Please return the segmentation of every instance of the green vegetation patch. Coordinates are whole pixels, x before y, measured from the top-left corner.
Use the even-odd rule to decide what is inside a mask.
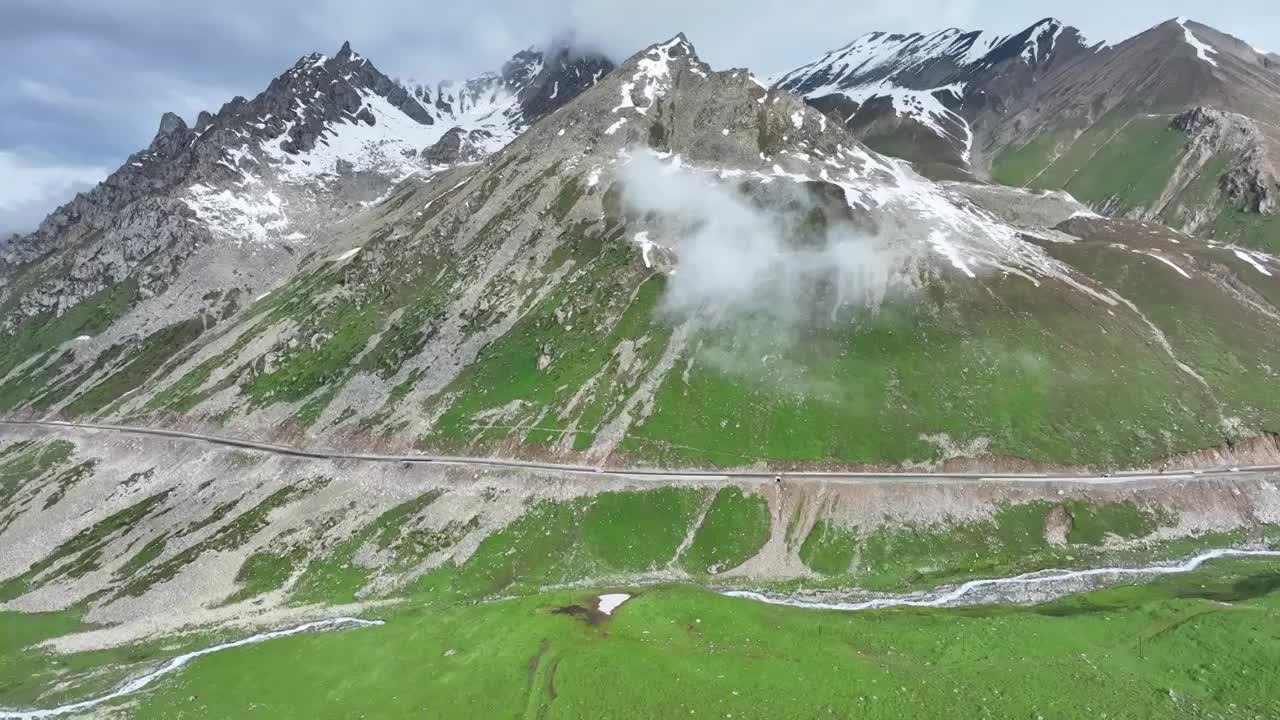
[[[15,496],[28,484],[40,478],[55,468],[67,462],[73,454],[75,447],[72,443],[60,439],[48,442],[25,441],[8,446],[0,457],[0,500],[8,501]]]
[[[598,568],[580,540],[581,519],[585,511],[584,503],[543,501],[534,505],[519,518],[505,528],[486,537],[468,561],[455,572],[445,568],[446,586],[452,593],[465,597],[485,597],[497,594],[537,589],[542,586],[563,583],[589,576]],[[429,586],[433,583],[433,576],[423,580]]]
[[[987,520],[906,526],[884,526],[870,530],[840,527],[820,518],[805,538],[798,555],[808,568],[827,576],[873,589],[899,591],[931,587],[976,577],[1008,576],[1045,566],[1078,567],[1105,560],[1103,546],[1110,537],[1129,541],[1148,537],[1162,527],[1176,526],[1177,518],[1167,511],[1142,509],[1130,502],[1114,503],[1092,503],[1081,500],[1068,500],[1058,505],[1045,501],[1002,506]],[[1218,542],[1204,536],[1163,554],[1171,557],[1207,546],[1229,546],[1240,543],[1241,538],[1223,538]],[[1049,525],[1062,521],[1066,545],[1051,545]],[[1106,561],[1120,561],[1113,551],[1107,551]],[[1139,563],[1151,558],[1140,553],[1131,559]]]
[[[1076,133],[1068,129],[1051,132],[1041,133],[1032,141],[1021,147],[1007,147],[998,154],[992,164],[992,179],[1001,184],[1015,186],[1025,186],[1033,182],[1039,174],[1052,164],[1059,149],[1070,144]]]
[[[42,391],[54,383],[61,374],[64,368],[74,360],[75,354],[73,350],[67,350],[59,354],[56,349],[50,349],[0,386],[0,412],[7,412],[40,395]],[[41,409],[40,403],[36,401],[33,406]]]
[[[583,193],[584,188],[577,178],[570,178],[563,181],[561,188],[552,204],[551,212],[556,221],[562,221],[577,203]]]
[[[257,374],[243,387],[243,391],[258,404],[299,401],[345,377],[350,371],[352,362],[363,349],[376,330],[382,313],[379,305],[342,302],[335,305],[316,322],[319,326],[308,349],[290,353],[275,367]]]
[[[67,405],[65,412],[71,416],[88,415],[100,410],[129,391],[138,388],[142,383],[168,360],[203,334],[206,321],[199,316],[167,326],[147,336],[121,368],[91,388]]]
[[[0,583],[0,601],[10,600],[62,576],[76,578],[98,568],[104,547],[113,539],[135,529],[143,520],[157,511],[168,498],[170,491],[164,491],[144,499],[83,530],[56,548],[44,558],[32,564],[27,572]]]
[[[655,391],[652,414],[630,427],[620,449],[633,458],[666,467],[693,465],[739,466],[764,461],[815,461],[882,464],[941,459],[940,442],[981,452],[1052,463],[1128,466],[1223,442],[1214,400],[1150,338],[1150,329],[1123,306],[1111,309],[1069,288],[1045,281],[1038,288],[1020,277],[1010,276],[936,282],[912,299],[890,299],[878,311],[835,323],[786,328],[773,321],[744,319],[730,328],[700,336]],[[1144,257],[1081,244],[1050,249],[1087,273],[1095,264],[1108,263],[1099,273],[1131,272],[1133,278],[1163,285],[1158,309],[1204,339],[1203,352],[1180,359],[1199,369],[1200,358],[1223,369],[1210,383],[1271,392],[1259,375],[1258,354],[1271,352],[1257,325],[1235,305],[1202,303],[1202,297],[1176,285],[1183,280],[1169,269],[1167,278],[1140,263]],[[1230,353],[1211,357],[1217,339],[1238,327],[1242,338],[1229,344]],[[1257,392],[1239,403],[1265,417],[1265,404]],[[1100,280],[1138,303],[1144,297],[1103,276]]]
[[[162,555],[168,540],[164,534],[151,539],[137,552],[128,559],[116,573],[116,579],[121,580],[129,578],[136,574],[140,569]]]
[[[1198,397],[1182,401],[1199,412],[1202,432],[1187,433],[1196,426],[1189,412],[1165,413],[1171,420],[1163,431],[1182,440],[1170,449],[1174,452],[1197,447],[1208,447],[1236,441],[1223,426],[1235,423],[1253,430],[1280,431],[1280,385],[1273,383],[1270,368],[1280,367],[1280,346],[1274,342],[1274,324],[1247,310],[1243,304],[1207,278],[1211,264],[1234,258],[1227,253],[1214,257],[1174,256],[1193,278],[1186,278],[1158,260],[1096,243],[1082,244],[1078,247],[1050,248],[1050,252],[1133,303],[1148,321],[1157,327],[1175,358],[1205,381],[1203,385],[1167,357],[1163,364],[1189,380]],[[1275,283],[1246,265],[1239,270],[1239,278],[1246,283],[1259,283],[1258,293],[1280,299]],[[1124,418],[1115,425],[1129,428],[1141,422],[1118,406],[1093,411],[1101,418]],[[1134,318],[1130,326],[1154,348],[1160,348],[1147,324],[1126,307],[1115,310]],[[1199,435],[1199,443],[1185,442]]]
[[[1207,162],[1198,174],[1187,184],[1171,204],[1162,217],[1162,221],[1175,228],[1183,226],[1185,219],[1185,210],[1193,211],[1220,205],[1220,182],[1236,155],[1230,152],[1219,152]]]
[[[60,473],[52,479],[53,491],[46,498],[43,508],[47,510],[57,504],[65,495],[68,491],[84,479],[92,475],[98,464],[97,459],[91,459],[78,464]]]
[[[283,552],[266,550],[255,552],[247,558],[236,575],[236,582],[242,586],[225,600],[225,604],[231,604],[282,588],[295,571],[305,560],[307,552],[303,546],[294,546]]]
[[[1064,187],[1078,199],[1094,207],[1104,207],[1112,212],[1121,212],[1134,208],[1150,207],[1160,198],[1185,152],[1187,141],[1185,133],[1169,126],[1166,116],[1134,118],[1107,140],[1081,165],[1071,153],[1059,160],[1070,168],[1070,177]],[[1054,187],[1062,175],[1051,171],[1034,183],[1043,187]]]
[[[83,621],[84,607],[79,606],[55,612],[31,613],[0,611],[0,708],[51,707],[105,694],[181,653],[192,651],[229,639],[224,632],[197,632],[93,651],[60,653],[36,646],[41,642],[73,633],[93,630],[99,627]]]
[[[449,597],[475,598],[537,590],[542,587],[580,581],[586,578],[644,573],[662,569],[676,561],[676,552],[693,527],[699,511],[706,499],[706,490],[694,488],[664,488],[652,490],[603,493],[595,497],[564,502],[540,501],[508,526],[487,536],[462,567],[446,566],[424,579],[420,586]]]
[[[12,369],[31,357],[45,353],[81,335],[93,336],[103,331],[126,312],[139,298],[137,280],[132,277],[86,298],[59,315],[48,313],[28,318],[18,324],[16,332],[0,343],[0,377],[7,375]],[[11,312],[14,308],[7,304],[0,307],[0,314]]]
[[[1162,526],[1169,526],[1176,523],[1176,519],[1164,511],[1145,511],[1130,502],[1095,504],[1079,501],[1070,501],[1064,504],[1072,520],[1072,526],[1066,540],[1072,544],[1102,545],[1111,534],[1122,539],[1134,539],[1148,536]]]
[[[450,451],[481,448],[515,436],[527,443],[558,444],[570,418],[560,416],[580,388],[595,379],[595,392],[567,414],[578,418],[574,447],[589,446],[598,428],[617,412],[643,371],[656,363],[670,336],[670,328],[651,321],[665,284],[660,276],[644,279],[634,266],[634,255],[624,244],[608,241],[606,237],[585,234],[561,239],[570,248],[564,256],[585,269],[564,286],[551,291],[503,336],[486,347],[431,403],[450,403],[428,434],[418,440],[421,447]],[[616,351],[624,342],[634,347],[636,356],[628,373],[622,374]]]
[[[692,542],[681,558],[682,565],[690,572],[714,574],[737,566],[756,554],[768,539],[770,532],[770,518],[766,498],[756,495],[745,495],[737,486],[728,486],[718,491],[695,534]]]
[[[1150,110],[1125,106],[1114,110],[1080,133],[1068,128],[1043,133],[1027,145],[1003,150],[993,162],[992,178],[1004,184],[1042,189],[1065,189],[1092,207],[1118,213],[1135,208],[1150,207],[1162,196],[1185,152],[1187,138],[1185,133],[1170,126],[1170,116],[1149,114]]]
[[[274,325],[290,318],[302,321],[315,316],[314,300],[339,283],[341,276],[327,261],[311,271],[297,275],[285,286],[256,301],[245,313],[247,328],[242,331],[228,349],[204,361],[184,375],[163,386],[144,406],[145,411],[169,410],[176,412],[186,412],[213,393],[232,385],[241,372],[229,372],[221,382],[211,387],[204,387],[216,370],[229,368],[248,344]],[[298,380],[291,372],[273,379],[283,385],[289,385],[295,393],[303,383],[291,384],[289,380]]]
[[[826,520],[818,520],[805,538],[798,555],[806,566],[815,571],[829,575],[844,575],[849,573],[851,564],[855,555],[857,535],[856,531],[840,527]]]
[[[1275,253],[1280,253],[1280,215],[1265,215],[1228,207],[1220,211],[1209,228],[1208,235],[1215,239],[1234,243]]]
[[[585,547],[605,565],[615,572],[641,573],[660,569],[674,557],[676,551],[684,540],[706,497],[705,490],[668,487],[645,492],[611,492],[598,494],[591,503],[583,520],[582,537]]]
[[[291,591],[291,600],[300,603],[326,602],[338,604],[353,602],[369,578],[369,570],[355,563],[355,556],[366,543],[373,542],[381,549],[390,551],[393,555],[393,564],[403,565],[414,559],[420,559],[455,542],[465,531],[458,529],[434,533],[410,527],[410,523],[443,493],[439,490],[431,490],[411,500],[399,504],[381,513],[378,517],[320,556],[311,559]]]
[[[685,586],[648,586],[596,627],[555,609],[592,603],[594,591],[567,591],[481,604],[417,604],[386,616],[387,626],[291,636],[202,658],[141,697],[129,711],[138,717],[235,717],[247,706],[274,718],[318,718],[338,707],[351,716],[590,717],[845,717],[853,708],[859,718],[1086,718],[1139,716],[1155,720],[1191,717],[1273,717],[1280,711],[1280,688],[1272,681],[1280,656],[1280,562],[1260,560],[1215,562],[1195,574],[1165,578],[1149,585],[1112,588],[1037,607],[985,607],[950,610],[911,608],[858,612],[820,611],[768,605]]]
[[[311,481],[281,488],[265,498],[252,508],[216,530],[209,537],[163,561],[149,566],[131,578],[117,591],[117,597],[128,595],[139,596],[156,584],[169,580],[185,567],[207,552],[216,552],[234,549],[242,545],[267,525],[273,511],[325,486],[330,481],[326,478],[318,478]]]

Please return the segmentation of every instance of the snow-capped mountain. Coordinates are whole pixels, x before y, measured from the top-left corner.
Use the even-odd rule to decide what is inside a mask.
[[[949,160],[967,168],[971,161],[974,141],[971,108],[978,104],[1003,103],[1006,95],[1016,95],[1056,68],[1100,49],[1101,44],[1090,46],[1080,31],[1048,18],[1012,36],[953,28],[930,34],[868,33],[808,64],[772,79],[776,86],[804,96],[817,107],[840,118],[850,129],[872,140],[890,135],[909,136],[920,151],[915,157],[938,156],[940,147]]]
[[[871,32],[813,62],[772,79],[775,84],[807,96],[825,88],[829,90],[845,89],[885,82],[902,87],[916,87],[962,81],[968,73],[1016,58],[1029,67],[1046,67],[1061,55],[1087,48],[1087,42],[1078,31],[1054,19],[1045,19],[1015,35],[999,35],[981,31],[965,31],[953,28],[929,34],[897,34]]]
[[[329,220],[321,209],[333,207],[335,192],[359,203],[373,201],[407,176],[434,172],[454,164],[479,160],[507,144],[528,126],[592,84],[613,66],[601,56],[578,56],[563,48],[546,53],[530,49],[517,54],[499,73],[488,73],[468,81],[410,88],[393,82],[346,44],[333,58],[317,54],[306,56],[251,102],[231,102],[216,116],[203,118],[192,131],[183,130],[182,142],[210,145],[220,155],[213,172],[223,176],[211,183],[199,177],[188,185],[184,200],[215,233],[234,241],[304,240],[318,222]]]
[[[1280,74],[1274,60],[1242,41],[1185,18],[1175,18],[1117,44],[1091,43],[1076,29],[1047,18],[1010,37],[951,29],[931,34],[870,33],[774,80],[777,87],[795,92],[850,129],[874,149],[914,161],[923,172],[943,177],[988,176],[1010,184],[1070,189],[1099,211],[1170,222],[1193,232],[1215,225],[1224,210],[1256,211],[1276,205],[1277,185],[1273,159],[1280,145]],[[1127,147],[1160,146],[1166,129],[1186,137],[1181,145],[1169,140],[1161,156],[1147,161],[1162,176],[1141,181],[1116,171],[1127,165]],[[1221,188],[1211,198],[1190,189],[1204,185]],[[1224,169],[1210,162],[1228,155],[1232,158]]]
[[[433,88],[404,86],[390,79],[346,43],[335,56],[310,53],[275,79],[255,98],[234,97],[215,113],[201,112],[193,127],[173,113],[165,114],[150,147],[133,155],[101,184],[52,213],[35,232],[8,243],[0,252],[0,270],[47,263],[59,270],[36,274],[47,279],[33,286],[0,287],[0,299],[17,305],[21,317],[61,310],[123,279],[143,263],[155,269],[144,275],[147,293],[161,292],[197,247],[222,243],[269,253],[310,242],[355,208],[376,200],[409,175],[430,173],[487,156],[610,71],[612,63],[602,56],[561,49],[521,51],[498,72]]]

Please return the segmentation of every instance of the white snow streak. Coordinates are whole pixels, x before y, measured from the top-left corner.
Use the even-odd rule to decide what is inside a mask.
[[[645,115],[652,108],[658,97],[663,95],[670,89],[671,83],[670,63],[673,59],[670,50],[683,43],[678,36],[667,43],[650,49],[637,63],[637,70],[630,80],[621,85],[621,100],[619,105],[611,110],[615,113],[628,108],[634,109],[638,114]],[[637,86],[648,103],[643,107],[636,105],[633,99],[633,95]]]
[[[1135,250],[1134,252],[1154,258],[1164,263],[1173,269],[1185,278],[1189,279],[1192,277],[1172,261],[1154,252],[1144,251],[1139,251]]]
[[[1249,263],[1260,273],[1267,276],[1271,276],[1271,272],[1266,269],[1259,258],[1255,258],[1251,253],[1237,249],[1233,249],[1234,254],[1239,258]]]
[[[965,162],[969,161],[973,139],[973,135],[965,119],[945,106],[938,98],[938,93],[949,93],[959,99],[963,94],[965,84],[957,83],[928,90],[915,90],[898,87],[887,81],[849,89],[840,89],[831,85],[825,86],[807,93],[805,97],[816,98],[838,93],[861,105],[878,98],[890,98],[896,116],[909,117],[923,125],[941,137],[957,142],[963,146],[962,155]],[[954,125],[958,130],[947,129],[946,124]]]
[[[642,231],[635,234],[633,241],[640,246],[642,253],[642,258],[647,269],[652,267],[651,250],[657,245],[648,239],[649,233],[646,231]]]
[[[932,248],[938,253],[948,259],[955,268],[961,271],[970,278],[976,278],[975,274],[967,265],[956,247],[947,240],[946,236],[943,232],[935,230],[930,233],[929,242]]]
[[[1215,67],[1219,66],[1217,61],[1210,57],[1210,54],[1217,54],[1217,51],[1211,46],[1199,40],[1186,25],[1187,19],[1184,17],[1179,17],[1176,22],[1184,28],[1185,40],[1197,51],[1197,57]]]

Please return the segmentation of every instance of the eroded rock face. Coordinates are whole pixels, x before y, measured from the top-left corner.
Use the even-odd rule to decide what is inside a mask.
[[[461,127],[455,127],[450,130],[435,144],[423,151],[423,157],[433,165],[450,165],[462,162],[470,162],[480,159],[484,156],[483,142],[493,136],[485,130],[475,129],[469,131]]]
[[[1267,141],[1257,122],[1249,117],[1212,108],[1199,106],[1175,116],[1170,126],[1189,135],[1188,159],[1178,173],[1185,176],[1189,170],[1202,170],[1209,161],[1223,153],[1232,154],[1234,159],[1224,174],[1214,180],[1228,203],[1234,207],[1251,212],[1270,213],[1275,212],[1280,188],[1275,167],[1269,156]],[[1193,220],[1187,224],[1187,229],[1194,230],[1201,224]],[[1188,208],[1193,214],[1197,208]]]
[[[1058,504],[1045,515],[1043,529],[1045,541],[1051,545],[1058,546],[1065,546],[1068,542],[1068,538],[1073,526],[1073,519],[1064,505]]]

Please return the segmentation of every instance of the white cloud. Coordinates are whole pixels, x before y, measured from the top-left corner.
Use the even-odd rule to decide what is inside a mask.
[[[701,316],[714,322],[737,322],[745,318],[769,318],[780,322],[775,330],[848,315],[879,307],[891,290],[905,290],[907,278],[899,272],[906,257],[881,239],[837,221],[821,230],[802,228],[817,207],[808,193],[788,183],[769,191],[771,210],[758,207],[731,186],[709,183],[705,177],[680,172],[638,150],[622,171],[624,200],[629,208],[644,215],[654,211],[666,223],[637,239],[640,244],[653,243],[671,249],[677,258],[677,271],[668,277],[664,308],[681,317]]]
[[[78,192],[89,188],[106,177],[110,170],[103,167],[87,165],[73,165],[54,162],[46,162],[15,149],[0,149],[0,239],[14,232],[24,232],[35,228],[45,215],[74,196]]]

